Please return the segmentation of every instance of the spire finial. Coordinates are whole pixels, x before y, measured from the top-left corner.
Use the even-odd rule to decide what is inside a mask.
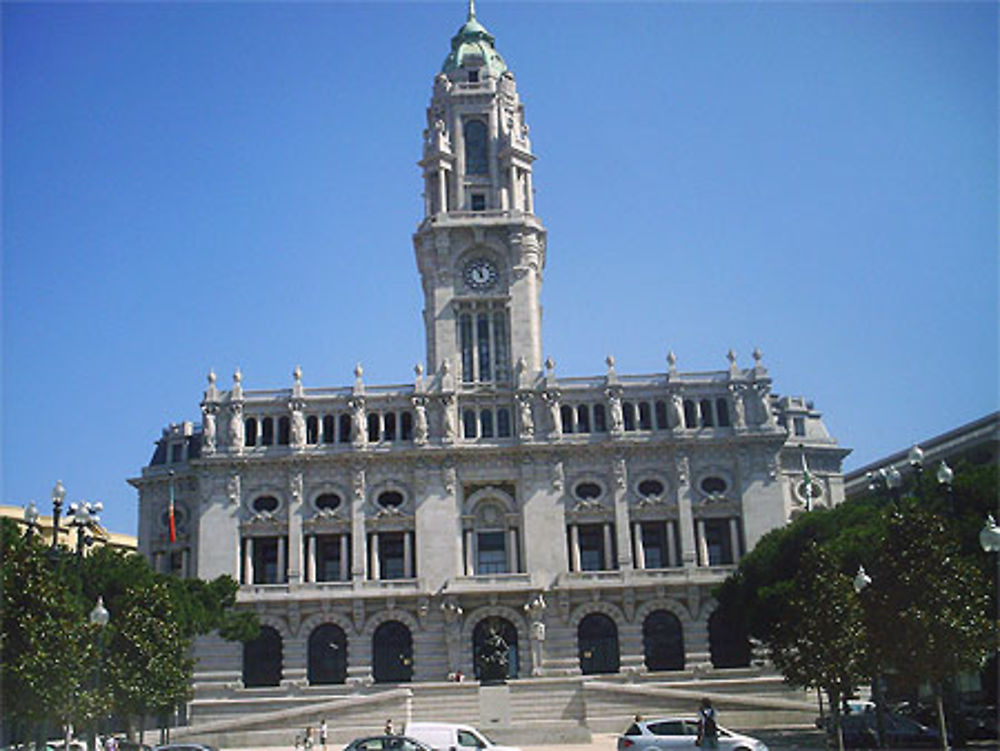
[[[475,19],[475,0],[468,0],[468,16],[467,20],[471,21],[471,20]]]

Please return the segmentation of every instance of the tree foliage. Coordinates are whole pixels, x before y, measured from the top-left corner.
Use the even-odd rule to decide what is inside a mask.
[[[237,583],[229,576],[210,581],[184,580],[154,572],[143,557],[107,547],[96,548],[88,556],[78,557],[64,549],[45,548],[37,537],[27,541],[10,519],[0,520],[0,543],[3,562],[0,683],[5,724],[24,729],[54,723],[87,727],[110,713],[123,718],[168,711],[187,698],[193,670],[190,648],[193,637],[217,630],[225,638],[241,640],[255,636],[259,628],[255,614],[235,609]],[[89,623],[89,614],[100,595],[111,617],[104,629]]]

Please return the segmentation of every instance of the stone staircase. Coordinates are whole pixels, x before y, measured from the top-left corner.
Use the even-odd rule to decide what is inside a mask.
[[[551,743],[587,743],[593,733],[621,732],[634,716],[693,715],[702,696],[711,698],[723,724],[737,730],[811,725],[817,713],[815,698],[786,686],[778,676],[753,669],[698,674],[690,671],[626,676],[617,675],[519,679],[503,684],[425,682],[382,687],[303,687],[291,696],[285,688],[241,690],[227,697],[215,696],[196,699],[188,706],[189,725],[172,730],[172,741],[202,741],[224,748],[291,747],[307,726],[317,727],[326,718],[331,746],[337,747],[360,735],[381,732],[389,717],[398,731],[409,721],[440,721],[475,725],[500,743],[524,745]]]

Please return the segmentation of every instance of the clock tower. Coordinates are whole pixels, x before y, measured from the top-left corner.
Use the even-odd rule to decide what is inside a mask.
[[[528,374],[541,370],[541,311],[539,299],[545,256],[546,231],[534,213],[532,183],[532,154],[523,107],[517,94],[514,77],[495,48],[493,36],[476,19],[474,3],[470,0],[467,20],[451,40],[451,50],[435,80],[424,133],[422,168],[423,172],[425,216],[413,238],[425,299],[426,358],[429,371],[440,371],[446,362],[456,381],[467,387],[502,388],[510,385],[521,359]]]

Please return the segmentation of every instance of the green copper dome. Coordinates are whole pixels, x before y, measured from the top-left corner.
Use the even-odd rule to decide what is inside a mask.
[[[446,74],[462,67],[465,62],[473,58],[481,59],[490,76],[497,77],[507,70],[507,66],[495,48],[495,39],[475,17],[474,0],[469,0],[469,9],[466,23],[461,27],[451,41],[451,51],[444,61],[442,72]]]

